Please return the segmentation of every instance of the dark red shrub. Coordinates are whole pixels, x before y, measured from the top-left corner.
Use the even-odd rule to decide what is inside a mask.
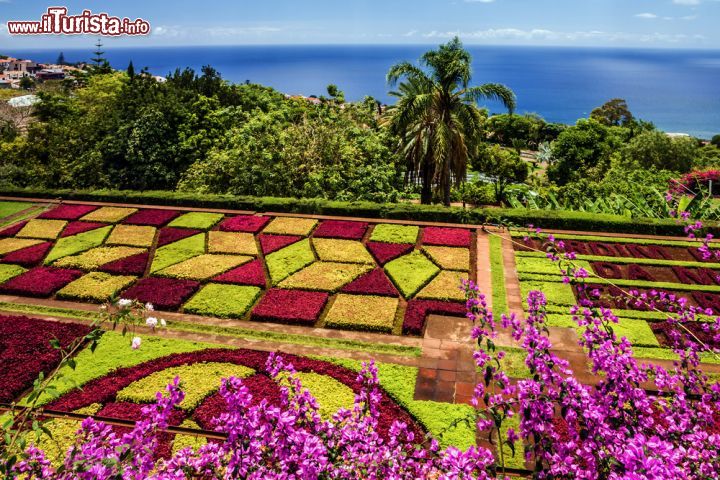
[[[256,233],[263,229],[272,219],[271,217],[252,215],[241,215],[227,218],[220,224],[219,229],[223,231],[236,232],[243,232]]]
[[[197,229],[191,229],[171,227],[166,227],[161,229],[158,239],[157,248],[183,239],[203,232]]]
[[[270,289],[252,312],[251,319],[255,321],[305,325],[312,325],[319,317],[329,297],[328,293],[296,290]]]
[[[20,316],[11,316],[1,315],[0,320],[0,402],[9,403],[31,386],[40,372],[48,373],[60,360],[60,353],[49,344],[52,339],[57,338],[63,348],[67,348],[75,339],[85,336],[90,332],[90,328],[82,324],[64,323],[36,319]]]
[[[672,339],[674,334],[679,335],[680,343],[683,346],[688,339],[696,344],[698,340],[704,344],[712,348],[716,348],[720,347],[720,343],[715,340],[710,328],[709,324],[702,322],[684,322],[682,327],[673,322],[664,321],[660,322],[649,323],[651,328],[657,337],[660,344],[667,347],[672,347],[674,343]]]
[[[367,242],[367,248],[376,259],[380,265],[382,265],[396,258],[411,252],[414,248],[414,244],[399,244],[380,242]]]
[[[588,242],[588,247],[593,255],[604,256],[626,256],[619,252],[616,245],[611,244],[607,243],[593,242]]]
[[[714,293],[704,292],[699,292],[695,291],[697,292],[692,292],[692,297],[695,301],[700,307],[706,309],[708,308],[712,309],[715,314],[720,314],[720,295]]]
[[[8,294],[13,294],[36,297],[47,297],[74,280],[83,275],[83,271],[48,267],[36,267],[15,277],[0,285],[0,292]]]
[[[653,275],[652,275],[640,266],[636,264],[628,264],[628,275],[631,280],[639,280],[652,282],[656,281]]]
[[[426,317],[431,314],[459,316],[464,316],[466,313],[465,305],[461,303],[446,302],[431,300],[425,300],[413,299],[408,302],[402,329],[403,334],[407,335],[422,336],[425,327]]]
[[[370,272],[361,276],[343,288],[341,292],[348,293],[371,295],[390,296],[395,297],[399,296],[398,291],[386,275],[382,268],[376,268]]]
[[[672,256],[662,247],[653,245],[647,245],[625,244],[624,247],[628,251],[630,256],[637,258],[661,259],[672,260]]]
[[[687,250],[694,259],[699,262],[713,262],[713,263],[717,261],[713,256],[707,259],[704,258],[702,253],[695,247],[688,247]]]
[[[52,209],[39,215],[38,218],[45,219],[76,220],[97,209],[97,206],[83,205],[62,204]]]
[[[263,287],[266,287],[266,281],[263,262],[258,259],[251,262],[228,271],[212,279],[213,282],[226,283]]]
[[[469,247],[471,242],[471,234],[470,230],[459,228],[431,227],[427,227],[423,229],[422,236],[422,244],[428,245],[452,246],[457,247]]]
[[[574,252],[577,254],[581,254],[585,255],[588,254],[592,254],[589,248],[587,243],[582,241],[576,240],[562,240],[565,244],[567,250]]]
[[[616,264],[605,262],[591,262],[591,266],[594,272],[599,276],[604,278],[613,279],[623,279],[623,274],[622,270],[620,266]]]
[[[6,263],[22,265],[27,267],[36,265],[42,261],[52,246],[52,242],[43,242],[43,243],[24,248],[10,253],[6,255],[2,258],[2,262]]]
[[[68,224],[63,230],[60,237],[66,237],[93,230],[106,226],[107,224],[97,222],[93,222],[73,221]]]
[[[166,224],[175,218],[181,215],[181,212],[173,210],[155,209],[141,209],[128,217],[123,223],[127,224],[159,227]]]
[[[298,241],[304,238],[300,236],[290,235],[259,234],[258,238],[264,255],[277,251]]]
[[[0,237],[10,237],[14,236],[22,230],[22,229],[27,223],[27,221],[23,221],[12,225],[0,231]]]
[[[100,271],[122,275],[131,275],[142,276],[146,269],[149,258],[149,252],[144,252],[124,258],[102,265],[99,269]]]
[[[156,309],[165,310],[176,310],[199,288],[200,283],[192,280],[188,280],[154,277],[148,277],[141,280],[122,294],[122,298],[135,299],[145,303],[151,303]]]
[[[677,266],[673,266],[672,269],[679,281],[684,284],[707,285],[714,285],[718,283],[716,279],[719,273],[710,269],[700,268],[689,268]]]
[[[320,238],[334,238],[356,240],[361,240],[363,237],[368,227],[368,223],[366,222],[330,220],[326,220],[320,224],[314,232],[313,236]]]

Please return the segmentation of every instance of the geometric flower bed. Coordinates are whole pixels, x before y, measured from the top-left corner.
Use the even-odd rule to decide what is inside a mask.
[[[460,278],[474,278],[474,233],[464,228],[428,227],[390,223],[243,214],[235,215],[174,209],[62,204],[37,217],[5,228],[0,239],[0,292],[99,303],[114,295],[152,303],[158,310],[172,310],[213,317],[383,332],[399,332],[408,301],[420,299],[450,304],[461,300]]]

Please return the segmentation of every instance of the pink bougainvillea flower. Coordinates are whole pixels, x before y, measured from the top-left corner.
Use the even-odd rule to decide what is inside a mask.
[[[261,234],[258,237],[262,250],[265,255],[281,249],[294,243],[304,238],[303,236],[287,235]]]
[[[458,247],[469,247],[471,242],[471,234],[470,230],[459,228],[433,227],[427,227],[423,229],[422,238],[422,244],[427,245],[451,246]]]
[[[123,223],[135,225],[150,226],[161,227],[180,215],[182,213],[176,210],[156,209],[141,209],[128,217]]]
[[[85,205],[62,204],[52,209],[39,215],[38,218],[45,219],[72,220],[76,220],[97,209],[97,206]]]
[[[191,280],[151,277],[141,279],[141,280],[122,294],[122,298],[131,299],[136,299],[144,303],[151,303],[156,309],[163,310],[175,310],[181,306],[183,302],[189,298],[200,286],[199,282]]]
[[[74,280],[83,275],[83,272],[79,270],[65,269],[50,267],[37,267],[9,280],[0,286],[0,292],[8,294],[14,294],[37,297],[47,297]]]
[[[380,242],[375,242],[369,241],[366,245],[368,249],[378,262],[381,266],[382,265],[396,258],[406,254],[413,250],[414,246],[413,244],[400,244]]]
[[[398,291],[381,268],[377,268],[358,278],[343,288],[341,292],[348,293],[355,293],[369,295],[391,296],[395,297],[399,296]]]
[[[327,220],[322,222],[314,232],[313,236],[320,238],[334,238],[356,240],[361,240],[363,237],[368,227],[368,223],[364,222],[333,220]]]
[[[273,289],[268,291],[252,312],[251,320],[258,321],[304,325],[311,325],[317,320],[329,297],[328,293],[294,290]]]
[[[271,217],[251,215],[240,215],[225,219],[218,228],[223,231],[257,233],[271,221]]]
[[[226,283],[263,287],[266,285],[266,279],[263,264],[261,260],[258,259],[251,262],[228,271],[212,279],[213,282]]]

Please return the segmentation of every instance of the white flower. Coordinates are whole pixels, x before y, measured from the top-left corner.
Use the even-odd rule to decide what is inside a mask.
[[[148,317],[146,320],[146,325],[150,327],[156,327],[158,323],[158,319],[154,317]]]
[[[167,325],[167,324],[165,320],[166,319],[160,319],[160,324],[162,327],[166,327]]]
[[[149,302],[145,304],[145,309],[148,311],[154,311],[154,305],[153,307],[152,303]]]
[[[122,307],[126,307],[132,304],[132,300],[122,298],[124,299],[121,299],[117,302],[118,306]]]
[[[141,338],[139,337],[134,337],[132,340],[131,346],[133,350],[137,350],[140,346],[142,342]]]

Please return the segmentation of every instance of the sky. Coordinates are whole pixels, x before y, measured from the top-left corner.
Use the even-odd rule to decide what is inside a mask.
[[[720,30],[717,25],[720,14],[720,0],[202,0],[193,0],[53,1],[49,3],[33,0],[0,0],[0,50],[13,48],[86,47],[91,39],[85,36],[9,36],[5,22],[17,20],[38,20],[49,6],[66,6],[71,14],[79,14],[84,9],[132,19],[142,18],[150,23],[152,30],[148,36],[107,38],[105,46],[234,45],[280,44],[439,44],[457,34],[467,44],[580,46],[720,49]]]

